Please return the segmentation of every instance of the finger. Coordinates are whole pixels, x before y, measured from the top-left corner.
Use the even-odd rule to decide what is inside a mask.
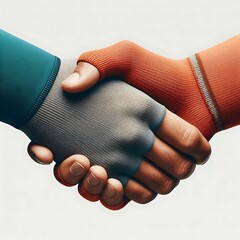
[[[101,200],[102,205],[103,205],[107,208],[113,210],[118,210],[122,208],[129,202],[123,195],[124,191],[121,182],[116,179],[110,178],[107,182],[105,187],[101,195],[100,202]]]
[[[34,144],[32,141],[28,146],[27,151],[31,158],[36,162],[40,164],[47,165],[52,163],[53,159],[53,155],[51,151],[47,148],[43,146]]]
[[[125,207],[130,201],[130,200],[125,197],[124,196],[122,202],[116,205],[112,205],[108,204],[101,199],[100,200],[102,205],[107,208],[111,210],[119,210]]]
[[[129,180],[125,188],[124,189],[124,194],[127,199],[129,199],[141,204],[145,204],[148,203],[154,199],[157,195],[158,194],[154,192],[143,185],[137,181],[133,179],[129,179]]]
[[[79,183],[83,178],[85,174],[86,174],[90,167],[90,162],[88,158],[82,155],[72,155],[61,163],[60,165],[55,165],[54,170],[54,174],[56,179],[61,183],[66,186],[73,186]]]
[[[154,192],[158,193],[163,195],[168,194],[175,188],[179,181],[166,174],[162,171],[147,161],[143,159],[139,168],[138,172],[134,175],[134,179],[138,180],[138,182],[143,184],[147,187]]]
[[[104,168],[103,168],[100,166],[92,166],[84,178],[82,182],[83,183],[80,183],[78,188],[80,195],[81,195],[88,200],[92,201],[96,201],[100,199],[100,195],[102,192],[107,182],[107,173]]]
[[[154,139],[154,143],[151,149],[146,155],[147,159],[148,159],[157,166],[169,174],[173,177],[180,180],[189,177],[193,172],[195,170],[196,164],[186,155],[176,151],[176,150],[158,138],[156,136]]]
[[[194,158],[197,164],[201,164],[205,163],[208,159],[211,153],[211,149],[210,145],[197,128],[184,120],[173,113],[167,110],[166,115],[160,127],[156,130],[155,135],[178,150]]]
[[[79,62],[73,73],[66,79],[62,82],[62,89],[67,92],[72,93],[78,93],[86,90],[90,88],[95,85],[98,81],[100,77],[100,75],[98,69],[92,65],[88,63],[84,62]]]

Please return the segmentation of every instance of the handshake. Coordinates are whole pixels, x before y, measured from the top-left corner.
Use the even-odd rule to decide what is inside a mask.
[[[168,194],[178,185],[179,181],[190,176],[194,170],[196,165],[206,163],[212,151],[208,141],[216,132],[238,125],[240,121],[240,73],[239,48],[240,36],[235,37],[214,47],[182,60],[172,60],[150,52],[129,41],[123,41],[106,48],[85,53],[80,56],[75,67],[75,60],[62,60],[5,32],[0,29],[0,99],[0,120],[9,124],[25,132],[32,141],[28,149],[30,156],[38,162],[48,164],[55,160],[54,174],[58,181],[68,187],[78,184],[79,194],[91,201],[100,200],[105,207],[114,210],[122,208],[131,200],[143,204],[151,201],[159,194]],[[9,67],[13,62],[16,66],[14,73]]]

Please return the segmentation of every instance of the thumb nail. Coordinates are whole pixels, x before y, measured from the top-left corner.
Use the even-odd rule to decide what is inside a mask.
[[[62,85],[74,85],[78,83],[79,83],[80,75],[80,74],[76,72],[72,74],[68,77],[62,82]]]

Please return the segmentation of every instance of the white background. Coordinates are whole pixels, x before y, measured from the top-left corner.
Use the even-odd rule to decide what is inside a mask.
[[[168,196],[160,196],[153,202],[144,206],[131,203],[123,210],[114,212],[105,209],[98,203],[90,203],[80,197],[77,193],[76,188],[67,188],[60,185],[53,177],[52,166],[38,166],[27,156],[26,147],[29,141],[22,133],[1,123],[0,128],[0,231],[0,239],[6,240],[25,239],[37,240],[88,239],[165,239],[169,240],[240,239],[240,127],[215,135],[211,142],[213,153],[207,165],[199,167],[191,178],[184,181]],[[171,58],[182,58],[234,36],[240,32],[240,0],[167,0],[123,0],[119,1],[113,0],[38,0],[0,0],[0,27],[63,58],[76,57],[83,51],[103,47],[123,39],[129,39],[152,51]]]

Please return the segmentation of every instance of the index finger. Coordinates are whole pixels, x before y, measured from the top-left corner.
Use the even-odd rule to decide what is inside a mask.
[[[193,158],[197,164],[204,164],[208,159],[211,153],[211,149],[210,145],[198,129],[194,126],[173,113],[167,110],[166,115],[160,127],[155,131],[155,135],[173,147],[177,150],[188,155]]]

